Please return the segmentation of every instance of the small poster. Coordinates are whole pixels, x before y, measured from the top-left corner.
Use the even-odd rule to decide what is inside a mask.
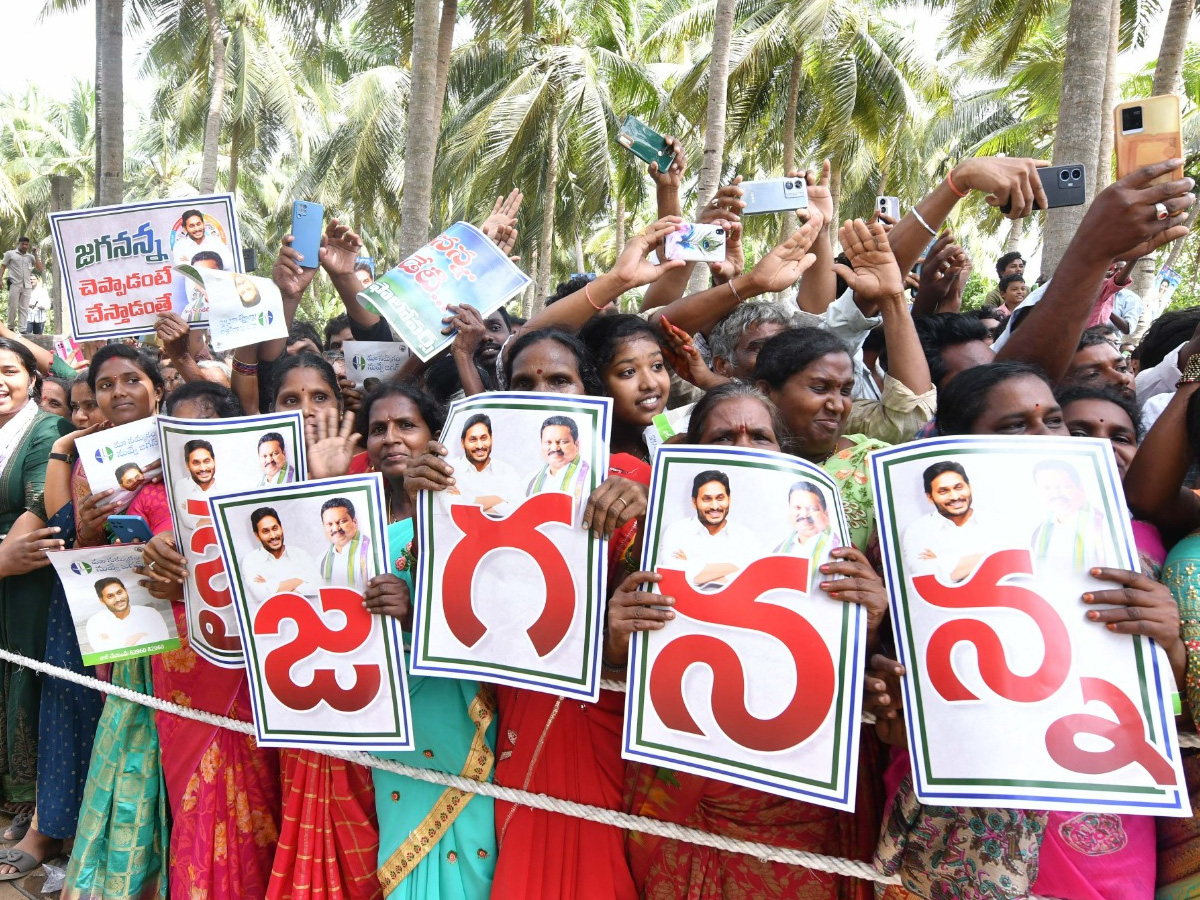
[[[641,568],[664,576],[655,591],[674,598],[676,617],[659,630],[638,633],[631,642],[623,757],[713,778],[850,812],[855,804],[867,616],[860,605],[833,599],[821,589],[818,567],[829,560],[831,551],[851,542],[836,483],[822,468],[779,452],[665,445],[655,455]]]
[[[448,491],[418,495],[417,530],[421,552],[417,571],[412,672],[488,681],[591,700],[598,698],[600,653],[605,611],[607,567],[605,543],[580,526],[588,498],[607,474],[611,399],[518,393],[490,393],[452,403],[442,436],[456,483]]]
[[[1156,295],[1155,308],[1161,310],[1167,309],[1171,302],[1175,293],[1182,281],[1181,276],[1172,268],[1163,266],[1159,271],[1155,279],[1154,288]]]
[[[184,587],[189,639],[196,652],[215,665],[240,669],[245,663],[236,613],[208,502],[210,497],[279,484],[291,484],[302,480],[305,470],[303,424],[300,412],[262,414],[243,418],[193,420],[158,416],[158,439],[162,449],[164,482],[172,511],[177,547],[187,561],[188,579]]]
[[[410,352],[407,346],[399,342],[374,342],[344,341],[343,346],[347,376],[360,389],[369,391],[383,382],[391,380],[409,358]]]
[[[80,437],[75,443],[86,478],[94,494],[109,489],[118,491],[112,499],[127,503],[146,480],[157,476],[161,470],[161,454],[155,417],[151,416],[124,425],[108,428]]]
[[[73,336],[80,340],[151,334],[159,313],[174,311],[198,326],[207,323],[203,309],[185,309],[192,298],[173,270],[177,264],[235,272],[244,271],[232,195],[222,194],[51,213],[49,217],[58,259],[62,260],[64,304],[69,314]]]
[[[271,279],[246,274],[201,268],[183,264],[175,267],[176,274],[205,292],[201,304],[206,304],[208,324],[212,345],[216,350],[227,351],[263,341],[287,337],[287,330],[280,291]]]
[[[374,473],[227,494],[210,500],[222,556],[233,592],[246,659],[259,744],[319,749],[335,745],[380,750],[413,750],[411,717],[398,621],[365,610],[362,597],[371,578],[390,571],[382,475]]]
[[[422,361],[428,361],[451,344],[454,335],[442,335],[443,321],[450,305],[470,304],[486,317],[527,287],[532,280],[511,262],[489,238],[469,223],[459,222],[452,225],[442,234],[373,282],[358,295],[359,302],[368,303],[383,316],[396,334]]]
[[[889,582],[893,625],[900,661],[905,666],[904,707],[917,798],[926,804],[1176,816],[1191,815],[1172,710],[1175,681],[1164,651],[1149,639],[1116,633],[1087,618],[1086,592],[1121,589],[1121,584],[1092,577],[1093,567],[1138,571],[1139,559],[1111,446],[1105,439],[1034,437],[942,437],[875,452],[872,462],[882,549]]]
[[[48,555],[62,583],[78,639],[84,666],[91,666],[152,655],[180,648],[180,642],[169,600],[153,598],[139,583],[141,577],[133,570],[143,562],[141,546],[104,546],[94,548],[54,551]]]

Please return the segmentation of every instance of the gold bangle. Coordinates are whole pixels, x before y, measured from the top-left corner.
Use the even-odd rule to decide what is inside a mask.
[[[1200,383],[1200,353],[1196,353],[1189,358],[1182,372],[1181,378],[1176,384],[1177,389],[1183,385],[1188,384]]]

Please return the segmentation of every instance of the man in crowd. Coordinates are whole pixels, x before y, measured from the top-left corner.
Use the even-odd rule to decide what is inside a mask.
[[[16,317],[15,323],[19,333],[28,333],[30,307],[34,285],[34,272],[44,272],[44,266],[38,257],[35,249],[31,251],[31,242],[29,237],[21,235],[15,249],[8,250],[0,260],[0,280],[3,280],[8,290],[8,316],[10,328],[14,325],[14,309]]]
[[[718,470],[708,470],[698,474],[693,481],[691,504],[695,514],[675,522],[667,528],[658,562],[659,566],[683,568],[689,582],[702,589],[716,589],[727,584],[754,559],[764,554],[750,529],[729,520],[731,493],[728,475]]]
[[[924,493],[934,510],[909,525],[902,538],[904,560],[911,575],[935,574],[944,582],[957,583],[967,579],[987,554],[1005,546],[997,533],[987,528],[986,520],[979,516],[973,505],[973,494],[969,478],[963,466],[956,462],[938,462],[926,468],[923,474]]]
[[[332,498],[323,504],[321,510],[322,525],[331,545],[318,564],[323,585],[352,588],[360,593],[365,593],[371,566],[370,538],[360,532],[353,503],[346,498]]]
[[[762,302],[742,303],[713,328],[709,335],[709,343],[712,353],[713,370],[718,374],[728,378],[752,382],[759,351],[768,340],[789,327],[791,316],[780,304]]]
[[[248,555],[243,564],[243,579],[255,601],[260,604],[278,593],[291,592],[315,598],[321,583],[318,570],[312,559],[302,548],[286,548],[284,533],[278,513],[272,507],[261,507],[252,512],[250,521],[252,529],[261,546],[256,548]]]
[[[571,495],[574,501],[574,509],[578,510],[588,488],[589,464],[579,456],[578,426],[571,417],[558,415],[549,417],[544,421],[540,429],[542,454],[545,463],[528,482],[526,493],[527,497],[544,492],[559,492]]]
[[[88,618],[86,625],[86,631],[89,643],[93,652],[103,652],[123,649],[167,640],[169,635],[165,622],[161,614],[151,607],[132,604],[128,591],[120,577],[107,577],[96,581],[94,586],[98,599],[105,608]]]
[[[295,467],[289,464],[282,435],[276,432],[268,432],[260,437],[258,444],[259,461],[262,477],[258,486],[267,486],[291,483],[297,481]]]
[[[1006,315],[1010,315],[1024,300],[1028,294],[1026,283],[1023,274],[1017,273],[1002,277],[998,289],[1002,304],[1000,308]]]
[[[1013,251],[1002,255],[997,261],[996,266],[997,278],[1003,280],[1006,276],[1015,275],[1024,275],[1025,267],[1025,261],[1019,252]],[[999,306],[1003,304],[1002,295],[1002,288],[998,287],[989,292],[984,299],[984,305],[990,305]]]
[[[492,421],[488,415],[480,413],[470,416],[465,423],[460,438],[463,455],[449,461],[454,470],[455,484],[445,492],[451,503],[465,502],[480,506],[488,515],[495,517],[507,515],[522,498],[519,477],[511,466],[493,457]]]

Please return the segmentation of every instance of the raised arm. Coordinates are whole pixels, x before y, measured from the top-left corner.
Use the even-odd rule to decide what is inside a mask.
[[[813,242],[812,250],[815,260],[800,282],[796,302],[801,310],[817,315],[823,315],[829,306],[836,298],[836,276],[833,269],[834,257],[832,245],[828,239],[820,239]],[[829,186],[831,169],[829,160],[824,160],[819,178],[812,169],[803,173],[807,184],[809,208],[818,210],[826,223],[835,221],[832,196]]]
[[[301,256],[292,246],[294,238],[290,233],[283,237],[279,252],[272,270],[272,279],[280,290],[284,311],[284,320],[285,328],[290,330],[297,309],[304,293],[314,279],[317,270],[315,266],[310,268],[300,266]],[[262,360],[274,361],[286,352],[287,337],[266,341],[260,342],[258,346],[258,358]]]
[[[326,272],[339,296],[350,319],[363,328],[373,328],[379,321],[380,317],[366,309],[356,298],[363,288],[354,273],[354,266],[362,248],[362,239],[348,227],[333,218],[327,225],[320,253],[320,265]]]

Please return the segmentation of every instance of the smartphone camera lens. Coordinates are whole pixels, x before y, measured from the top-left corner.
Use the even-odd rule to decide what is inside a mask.
[[[793,189],[794,182],[789,180],[784,183],[785,190],[789,190]]]
[[[1071,170],[1071,177],[1073,181],[1078,181],[1082,179],[1083,175],[1082,170],[1078,168]]]
[[[1140,131],[1143,127],[1143,108],[1139,106],[1126,108],[1122,110],[1122,131],[1127,132]]]
[[[717,236],[725,236],[724,228],[717,227],[713,233]]]
[[[1071,178],[1071,174],[1070,170],[1061,170],[1059,173],[1059,178],[1060,182],[1068,182]]]

